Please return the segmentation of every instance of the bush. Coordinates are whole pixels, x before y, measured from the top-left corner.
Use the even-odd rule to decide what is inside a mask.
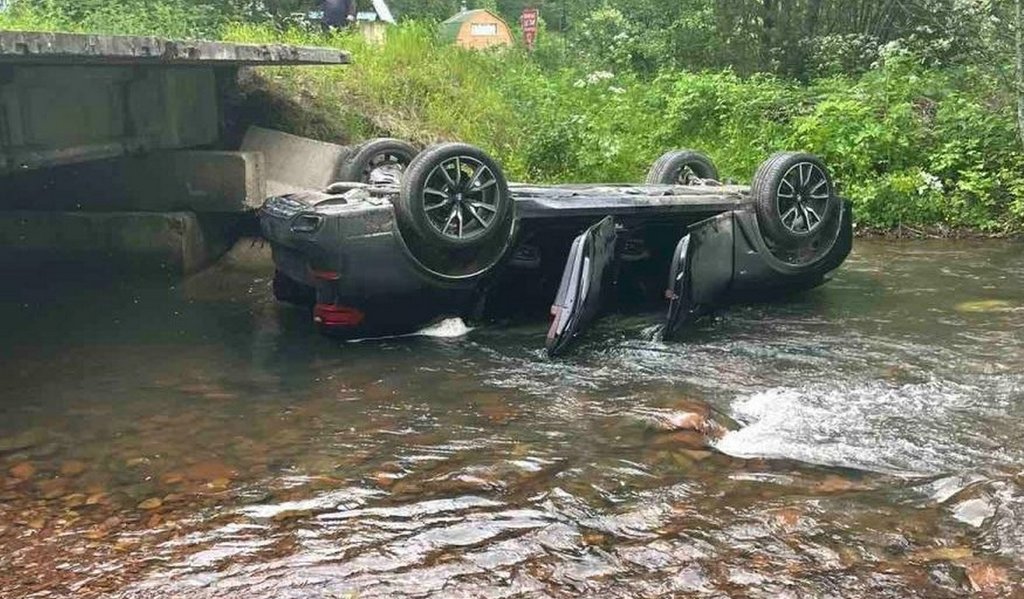
[[[743,78],[729,72],[662,71],[650,80],[629,70],[546,69],[518,49],[477,54],[437,42],[429,25],[413,25],[391,30],[387,43],[378,48],[350,36],[325,41],[354,50],[355,65],[339,69],[279,69],[267,75],[294,95],[310,98],[314,113],[357,114],[363,119],[357,135],[390,134],[426,143],[453,138],[480,145],[497,156],[513,178],[542,182],[640,181],[653,160],[667,149],[689,147],[709,152],[725,176],[745,182],[768,154],[785,148],[819,153],[832,167],[842,192],[855,202],[859,223],[872,227],[937,225],[992,230],[1018,230],[1024,222],[1024,159],[1015,135],[1012,98],[1002,93],[996,81],[981,69],[929,70],[905,51],[884,52],[880,66],[860,76],[833,76],[804,85],[765,75]],[[334,122],[351,123],[353,118],[335,117]]]

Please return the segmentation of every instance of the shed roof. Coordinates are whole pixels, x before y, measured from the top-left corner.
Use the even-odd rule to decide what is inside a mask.
[[[502,18],[493,12],[487,9],[473,9],[459,12],[440,24],[440,30],[441,38],[450,41],[457,39],[458,34],[463,24],[473,17],[483,13],[490,16],[507,27],[507,25]]]

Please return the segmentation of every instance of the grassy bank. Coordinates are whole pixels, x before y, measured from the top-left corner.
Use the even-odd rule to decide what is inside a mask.
[[[472,53],[435,42],[429,27],[413,25],[391,31],[387,44],[374,47],[357,38],[286,35],[287,41],[338,45],[354,52],[355,65],[336,69],[266,69],[260,86],[298,101],[269,123],[305,134],[330,137],[392,135],[426,143],[453,138],[480,145],[497,155],[514,179],[537,181],[637,181],[656,157],[668,148],[699,147],[715,159],[725,176],[747,182],[760,161],[779,149],[802,149],[820,154],[833,168],[842,192],[856,203],[860,225],[877,229],[977,230],[984,232],[1016,232],[1024,226],[1024,159],[1014,129],[1012,98],[982,69],[927,70],[908,56],[892,56],[877,69],[858,77],[836,77],[802,85],[767,76],[741,78],[728,72],[698,73],[669,70],[644,81],[629,73],[581,72],[570,67],[554,68],[520,52]],[[266,30],[236,26],[225,32],[228,38],[252,42],[266,39]]]
[[[1024,157],[1015,133],[1012,96],[985,68],[928,69],[906,54],[890,54],[878,67],[862,75],[834,77],[801,84],[766,75],[742,78],[730,72],[663,71],[653,77],[577,68],[557,40],[544,40],[535,56],[516,50],[488,53],[469,52],[437,42],[431,25],[411,23],[390,30],[386,44],[374,46],[355,36],[276,30],[262,26],[221,24],[212,35],[235,41],[332,45],[352,51],[356,62],[344,68],[265,68],[244,87],[263,124],[315,137],[345,141],[380,135],[402,137],[424,144],[442,140],[460,140],[482,146],[500,159],[512,179],[546,182],[638,181],[656,157],[669,148],[699,148],[713,157],[726,177],[747,182],[759,162],[775,151],[794,148],[820,154],[833,169],[842,192],[856,203],[859,225],[870,229],[949,230],[1012,233],[1024,230]],[[61,21],[21,11],[17,17],[0,15],[0,26],[51,28]],[[109,21],[119,25],[105,30],[175,34],[175,27],[195,30],[195,26]]]

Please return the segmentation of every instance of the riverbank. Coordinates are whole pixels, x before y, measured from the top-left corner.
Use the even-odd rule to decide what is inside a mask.
[[[275,107],[261,115],[264,125],[331,140],[389,135],[425,144],[443,140],[459,140],[481,146],[497,158],[513,179],[549,183],[641,180],[652,161],[669,148],[698,148],[713,157],[724,177],[747,182],[760,163],[777,150],[797,148],[819,154],[831,166],[840,191],[854,202],[859,226],[866,231],[885,231],[887,235],[948,236],[1012,236],[1024,230],[1024,157],[1015,134],[1012,96],[980,69],[931,70],[904,56],[894,56],[877,69],[857,77],[837,77],[800,84],[765,75],[742,78],[730,72],[665,71],[650,80],[628,72],[582,72],[513,50],[499,53],[473,53],[437,43],[430,29],[414,24],[390,30],[387,43],[374,46],[357,37],[286,37],[287,41],[338,45],[353,52],[355,64],[335,70],[263,69],[243,86],[243,92]],[[266,32],[246,26],[228,31],[227,37],[241,41],[265,40]]]
[[[351,70],[361,68],[358,63],[341,70],[304,71],[279,69],[262,69],[248,73],[241,82],[239,105],[245,119],[261,125],[311,137],[346,144],[377,136],[396,136],[423,146],[441,141],[458,140],[479,145],[498,157],[511,179],[549,183],[625,181],[641,181],[650,165],[665,148],[686,147],[699,148],[713,157],[725,177],[738,182],[748,182],[761,159],[788,145],[768,146],[756,153],[720,138],[716,150],[700,139],[667,136],[656,148],[641,131],[632,132],[650,148],[638,149],[628,156],[609,156],[606,161],[589,160],[588,166],[567,167],[562,158],[548,162],[533,159],[533,143],[550,143],[550,153],[582,152],[586,144],[603,145],[606,141],[582,139],[572,135],[562,141],[550,138],[552,133],[534,130],[535,139],[495,121],[516,119],[495,100],[491,130],[478,130],[475,124],[461,124],[451,120],[454,116],[431,106],[435,101],[406,89],[404,98],[390,100],[374,91],[373,86]],[[907,188],[897,191],[850,183],[849,169],[829,156],[827,148],[821,153],[834,169],[840,192],[855,203],[856,237],[882,239],[984,239],[1019,238],[1024,232],[1024,222],[1015,217],[1016,204],[1006,205],[1005,191],[993,191],[1000,199],[967,199],[953,192],[932,196],[933,188]],[[474,115],[473,106],[452,104],[453,114]],[[619,148],[626,142],[618,132],[609,143]],[[398,80],[392,86],[396,91],[416,83]],[[842,142],[842,138],[821,138],[824,144]],[[946,184],[933,181],[929,184],[944,189]],[[974,181],[984,176],[973,172]]]
[[[596,68],[569,53],[565,42],[542,37],[535,54],[516,49],[491,52],[469,52],[438,40],[434,24],[410,22],[388,29],[386,41],[377,45],[353,34],[332,35],[258,25],[221,23],[212,29],[201,29],[202,18],[176,19],[147,13],[132,19],[98,13],[79,23],[20,4],[0,17],[0,28],[75,29],[99,28],[115,32],[208,35],[232,41],[331,46],[351,51],[355,64],[329,69],[264,69],[244,83],[240,100],[261,124],[312,137],[342,142],[389,135],[422,144],[455,139],[481,146],[498,159],[513,179],[543,183],[641,180],[651,162],[669,148],[697,148],[712,156],[724,177],[747,182],[760,162],[779,149],[800,149],[820,155],[832,169],[840,191],[854,202],[860,228],[921,236],[1014,235],[1024,231],[1024,154],[1015,131],[1015,98],[1000,72],[989,65],[935,67],[904,49],[880,50],[879,59],[869,71],[799,82],[767,74],[740,76],[730,70],[695,72],[666,67],[650,72]]]
[[[1009,240],[1018,241],[1024,239],[1024,233],[1018,230],[1010,231],[986,231],[974,228],[952,228],[940,226],[925,226],[915,227],[898,225],[890,228],[856,227],[854,233],[855,238],[859,239],[892,241],[915,240]]]

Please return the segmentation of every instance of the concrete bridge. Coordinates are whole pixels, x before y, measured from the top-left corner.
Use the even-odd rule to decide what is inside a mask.
[[[0,31],[0,249],[0,268],[12,268],[25,261],[113,261],[132,270],[157,268],[184,274],[203,267],[228,247],[243,215],[259,205],[270,190],[325,185],[344,156],[345,148],[252,128],[239,145],[231,131],[224,100],[233,92],[240,67],[275,65],[343,65],[350,61],[346,52],[326,48],[173,41],[160,38]]]

